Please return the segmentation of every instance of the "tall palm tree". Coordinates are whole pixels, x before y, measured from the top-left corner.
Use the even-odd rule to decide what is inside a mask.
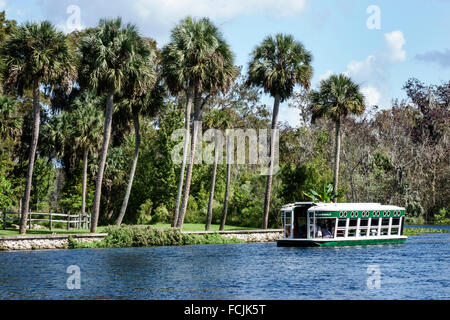
[[[295,41],[291,35],[278,34],[273,37],[269,35],[259,46],[254,49],[249,66],[247,83],[252,86],[261,87],[274,98],[274,104],[272,118],[272,130],[270,152],[270,159],[265,198],[262,228],[267,230],[270,205],[270,200],[274,159],[274,132],[277,128],[278,115],[280,102],[284,101],[292,95],[295,85],[298,84],[309,90],[312,73],[311,61],[312,56],[303,46],[300,42]]]
[[[365,109],[364,95],[360,91],[360,87],[356,84],[345,74],[330,76],[327,80],[322,80],[318,91],[312,91],[310,94],[312,114],[312,121],[322,117],[329,117],[334,121],[336,130],[335,135],[335,156],[334,179],[333,188],[334,202],[337,202],[337,197],[340,157],[341,131],[341,122],[349,114],[359,115],[363,113]]]
[[[104,131],[102,146],[99,161],[91,222],[91,232],[96,232],[97,228],[100,206],[102,184],[106,160],[112,129],[112,118],[114,106],[114,96],[121,91],[124,84],[126,84],[127,79],[136,78],[140,78],[141,70],[136,68],[135,59],[139,59],[139,55],[136,50],[141,46],[142,40],[137,29],[134,25],[128,24],[124,26],[120,18],[110,20],[102,19],[97,27],[91,30],[82,40],[79,48],[81,65],[80,70],[81,75],[80,80],[81,85],[95,89],[99,94],[106,94],[107,100],[106,105]]]
[[[73,162],[77,161],[77,154],[83,154],[82,204],[81,211],[84,215],[86,211],[87,177],[87,172],[89,159],[89,155],[97,153],[100,147],[103,131],[103,114],[100,107],[103,98],[97,96],[94,91],[84,91],[75,99],[71,105],[71,111],[63,111],[55,116],[43,126],[42,135],[45,139],[46,144],[43,145],[43,149],[50,147],[50,150],[43,150],[49,154],[53,154],[60,158],[66,154],[72,154],[71,158]]]
[[[179,215],[175,210],[173,226],[182,227],[187,208],[195,154],[197,143],[198,126],[194,125],[191,132],[190,127],[191,109],[194,105],[194,123],[201,121],[204,102],[202,95],[228,90],[237,74],[237,69],[233,64],[233,55],[229,47],[216,27],[206,17],[199,20],[188,17],[172,30],[171,41],[163,50],[163,75],[170,90],[175,93],[186,90],[186,123],[185,146],[182,158],[187,159],[187,153],[190,134],[191,146],[184,192],[182,202],[176,206],[181,208]],[[181,197],[182,180],[184,176],[183,170],[185,165],[182,165],[177,203]]]
[[[21,215],[19,234],[26,234],[26,223],[28,214],[33,172],[39,134],[40,118],[40,86],[44,85],[51,91],[55,84],[70,91],[76,76],[76,70],[74,66],[74,56],[73,51],[65,35],[57,30],[49,21],[37,23],[27,23],[14,29],[10,36],[5,41],[0,50],[3,61],[3,68],[2,73],[6,90],[17,90],[21,96],[24,89],[32,89],[33,95],[33,114],[32,137],[29,154],[25,189]]]
[[[144,115],[150,117],[154,116],[162,104],[161,94],[161,90],[158,85],[155,89],[155,85],[157,78],[157,69],[156,71],[157,61],[156,48],[151,48],[147,42],[142,42],[140,47],[136,50],[138,57],[134,62],[136,64],[136,68],[141,70],[140,74],[127,80],[127,84],[123,96],[125,98],[121,104],[127,108],[132,115],[133,119],[135,139],[135,148],[126,191],[119,214],[114,224],[120,226],[125,215],[134,179],[139,153],[140,143],[141,141],[139,115]]]
[[[231,162],[232,162],[230,157],[234,156],[233,155],[234,150],[230,150],[230,135],[226,134],[226,154],[227,158],[226,177],[226,182],[225,191],[224,202],[220,226],[219,230],[222,231],[225,229],[226,219],[227,219],[228,207],[230,191],[231,175],[231,169],[232,165]]]
[[[215,189],[216,177],[218,163],[221,151],[223,154],[223,144],[220,143],[220,136],[216,135],[214,139],[215,144],[214,149],[214,158],[212,171],[210,191],[205,228],[207,232],[210,228],[211,224]],[[206,127],[213,128],[217,130],[221,130],[226,129],[231,121],[229,116],[225,113],[220,110],[215,109],[210,112],[206,118],[204,123]]]
[[[93,91],[87,91],[74,101],[75,110],[71,112],[72,118],[72,126],[71,130],[74,141],[73,147],[82,151],[83,155],[83,170],[82,193],[82,203],[81,212],[84,216],[86,212],[87,176],[89,158],[89,154],[97,153],[100,148],[102,137],[104,117],[99,106],[102,99],[96,96]]]

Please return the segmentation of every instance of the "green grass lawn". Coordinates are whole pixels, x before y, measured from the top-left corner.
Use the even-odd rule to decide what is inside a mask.
[[[184,225],[183,223],[183,231],[205,231],[205,226],[206,225],[202,224],[185,223]],[[258,229],[260,228],[242,227],[225,225],[225,230],[253,230]],[[210,231],[219,231],[220,225],[216,224],[212,224],[210,228]],[[166,228],[170,227],[170,224],[155,224],[154,227],[161,228]]]
[[[37,229],[27,230],[26,235],[47,235],[55,233],[60,235],[71,234],[84,234],[89,233],[89,229],[78,230],[80,229],[73,229],[69,230],[65,229],[56,229],[50,230],[46,228],[44,229]],[[205,224],[190,224],[188,223],[183,225],[183,231],[205,231]],[[0,229],[0,236],[14,236],[19,235],[19,230],[11,228],[7,228],[6,230]],[[259,228],[251,228],[232,226],[225,226],[225,230],[253,230]],[[170,224],[156,224],[152,226],[156,228],[169,228]],[[99,226],[97,229],[97,233],[101,233],[105,232],[106,226]],[[221,225],[211,225],[210,231],[218,231],[220,226]]]

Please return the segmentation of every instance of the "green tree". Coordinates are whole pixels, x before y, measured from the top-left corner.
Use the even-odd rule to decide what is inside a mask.
[[[186,124],[185,145],[183,158],[187,157],[187,141],[189,141],[189,129],[188,124],[190,117],[190,108],[194,104],[194,124],[191,135],[191,146],[183,198],[179,215],[174,217],[177,221],[176,226],[181,229],[187,208],[197,143],[197,138],[199,126],[195,124],[201,122],[203,107],[206,100],[202,99],[202,94],[213,94],[219,91],[228,91],[237,74],[237,70],[233,63],[233,55],[229,47],[216,27],[206,17],[199,20],[188,17],[172,30],[171,42],[163,50],[163,74],[171,91],[179,92],[183,89],[187,90]],[[180,180],[184,178],[183,167],[180,174]]]
[[[220,134],[221,131],[215,133],[214,140],[214,158],[212,170],[210,190],[207,213],[205,228],[206,232],[209,230],[211,225],[213,212],[213,207],[215,188],[217,172],[217,168],[219,160],[220,153],[223,152],[223,141],[221,141],[222,136]],[[222,110],[214,109],[205,117],[204,125],[208,128],[213,128],[217,130],[222,130],[227,129],[231,121],[230,115]]]
[[[76,149],[81,150],[83,157],[83,171],[82,196],[81,213],[85,215],[86,209],[87,185],[87,178],[89,158],[89,154],[97,154],[100,147],[103,129],[104,117],[99,106],[102,100],[102,99],[96,96],[94,92],[90,91],[85,91],[74,102],[73,106],[75,109],[71,112],[72,122],[71,135],[74,141],[73,146]]]
[[[312,113],[312,121],[318,118],[325,117],[329,117],[334,121],[336,130],[335,139],[335,156],[334,179],[333,188],[334,202],[337,202],[339,172],[341,137],[341,121],[350,114],[359,115],[363,113],[365,109],[364,95],[360,92],[359,85],[355,84],[350,78],[342,74],[330,76],[327,80],[322,80],[318,91],[314,91],[310,93]]]
[[[127,186],[125,194],[118,217],[115,222],[115,225],[120,226],[125,215],[135,175],[136,168],[138,160],[141,138],[139,117],[142,115],[149,117],[155,116],[158,110],[162,105],[163,90],[160,86],[154,87],[157,80],[157,72],[156,68],[157,64],[156,45],[153,49],[146,43],[142,41],[141,46],[136,50],[139,58],[135,60],[136,66],[141,72],[127,80],[127,85],[124,91],[126,97],[123,105],[128,108],[128,111],[132,113],[134,127],[135,141],[135,148]]]
[[[311,65],[312,56],[303,46],[300,42],[295,41],[291,35],[278,34],[273,37],[269,36],[253,51],[248,72],[248,84],[257,87],[261,87],[274,98],[274,104],[272,116],[272,130],[270,150],[270,159],[264,208],[262,228],[267,230],[269,213],[274,161],[274,137],[277,127],[278,116],[280,103],[292,96],[295,85],[298,84],[308,89],[312,75],[312,69]]]
[[[125,26],[122,24],[121,17],[111,20],[100,19],[99,25],[86,35],[82,40],[79,49],[81,57],[80,58],[80,81],[81,85],[94,89],[100,94],[105,94],[107,98],[103,139],[100,155],[96,183],[96,189],[94,198],[93,209],[91,220],[91,232],[96,232],[98,222],[103,178],[106,160],[111,136],[112,126],[112,119],[114,108],[114,96],[121,92],[128,79],[142,79],[142,72],[146,71],[139,69],[140,50],[143,46],[143,40],[139,34],[136,26],[129,24]]]
[[[21,96],[24,89],[32,89],[33,95],[33,121],[32,138],[29,153],[27,175],[21,215],[20,234],[26,234],[26,223],[29,207],[32,179],[39,134],[40,118],[40,86],[44,85],[50,90],[56,85],[71,91],[72,83],[76,77],[76,72],[73,62],[73,52],[65,35],[57,30],[49,21],[38,23],[28,23],[14,29],[1,47],[0,51],[3,61],[2,71],[5,89],[9,91],[17,91]]]

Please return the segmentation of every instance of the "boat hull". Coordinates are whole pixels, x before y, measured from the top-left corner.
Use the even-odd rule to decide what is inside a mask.
[[[325,247],[342,246],[365,245],[372,245],[395,244],[400,244],[405,243],[407,237],[402,237],[400,238],[393,238],[371,239],[338,239],[340,240],[333,239],[329,239],[325,240],[321,239],[320,240],[308,239],[281,239],[277,240],[277,246],[282,247]]]

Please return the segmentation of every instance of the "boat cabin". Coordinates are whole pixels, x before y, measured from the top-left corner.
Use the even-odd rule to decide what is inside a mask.
[[[375,203],[325,203],[299,202],[284,206],[281,210],[281,214],[284,231],[284,237],[278,241],[278,245],[301,246],[324,246],[365,244],[404,243],[407,237],[402,235],[406,208]]]

